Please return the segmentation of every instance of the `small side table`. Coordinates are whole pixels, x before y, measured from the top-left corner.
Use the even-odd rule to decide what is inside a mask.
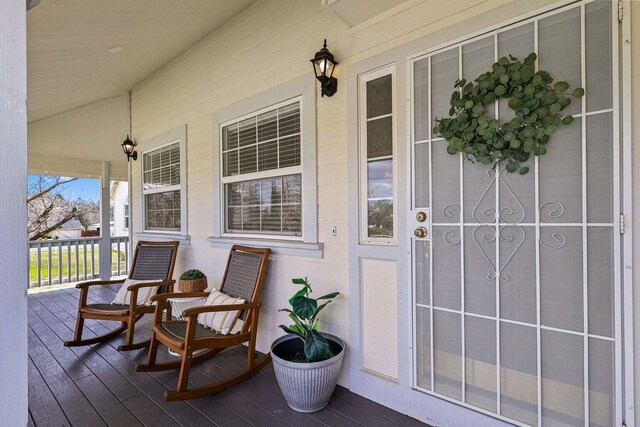
[[[190,308],[199,306],[203,305],[206,300],[206,297],[193,297],[189,298],[168,298],[167,301],[171,304],[174,315],[178,320],[184,320],[182,313],[186,310]],[[171,349],[169,349],[169,354],[176,356],[181,356],[175,352]]]

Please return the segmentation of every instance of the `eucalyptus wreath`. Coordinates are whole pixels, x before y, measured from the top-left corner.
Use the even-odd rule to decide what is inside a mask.
[[[506,160],[506,171],[526,174],[530,168],[520,165],[529,159],[531,154],[541,156],[547,154],[547,143],[560,125],[570,125],[574,120],[571,115],[560,114],[572,101],[571,97],[578,99],[584,95],[584,88],[577,88],[568,94],[569,84],[564,81],[559,81],[552,85],[553,79],[548,71],[535,70],[537,55],[531,52],[522,62],[511,55],[501,58],[492,65],[492,70],[485,72],[469,83],[464,79],[456,80],[450,102],[449,117],[436,119],[433,131],[435,135],[442,137],[448,142],[447,152],[452,155],[461,153],[465,159],[487,165],[494,165]],[[486,113],[487,106],[502,98],[508,99],[508,105],[516,114],[510,121],[503,123]]]

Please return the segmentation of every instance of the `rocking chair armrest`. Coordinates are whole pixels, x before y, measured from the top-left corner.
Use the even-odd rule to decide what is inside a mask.
[[[155,295],[150,299],[153,301],[164,301],[170,298],[191,298],[200,297],[207,298],[210,292],[177,292],[175,293],[164,293]]]
[[[130,298],[130,308],[131,312],[134,312],[139,304],[137,302],[137,297],[138,291],[142,288],[166,286],[171,290],[173,290],[173,286],[176,280],[169,280],[165,281],[157,282],[141,283],[129,286]],[[159,306],[163,310],[163,304],[158,304],[157,310]]]
[[[171,314],[170,307],[167,300],[170,298],[190,298],[199,297],[206,298],[210,292],[197,292],[181,293],[168,292],[166,293],[158,294],[152,297],[151,301],[155,303],[156,308],[154,316],[154,326],[162,321],[162,314],[166,307],[168,309],[167,315],[169,319]]]
[[[115,284],[121,284],[123,283],[125,279],[120,279],[118,280],[97,280],[89,281],[78,283],[75,287],[75,288],[80,289],[84,289],[93,286],[99,285],[103,286]]]
[[[168,281],[163,281],[144,283],[140,283],[132,285],[130,285],[128,289],[131,291],[138,290],[142,288],[153,287],[166,286],[170,286],[174,284],[176,280],[166,280]]]
[[[201,306],[190,308],[182,312],[182,316],[185,318],[195,317],[196,316],[203,313],[229,311],[236,310],[240,310],[257,309],[261,306],[261,302],[248,302],[250,303],[237,304],[221,305],[217,305],[213,306],[211,305]]]

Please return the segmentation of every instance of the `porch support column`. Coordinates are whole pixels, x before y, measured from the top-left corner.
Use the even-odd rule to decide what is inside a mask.
[[[128,245],[127,255],[128,254],[127,266],[131,269],[132,255],[134,246],[133,235],[134,220],[137,220],[134,215],[132,191],[132,163],[134,163],[127,158],[127,179],[128,193],[127,197],[129,209]],[[129,133],[133,138],[132,125],[132,90],[129,90],[128,95],[129,129]],[[138,154],[142,157],[140,153]]]
[[[26,103],[26,10],[24,1],[3,1],[1,9],[0,22],[0,162],[2,169],[0,176],[0,302],[0,377],[0,424],[8,426],[26,426],[28,419],[27,404],[27,304],[28,266],[26,193],[27,187],[27,126]]]
[[[109,280],[111,276],[112,255],[110,233],[110,224],[111,220],[110,209],[110,163],[105,161],[102,164],[101,188],[100,197],[100,219],[101,229],[100,252],[100,280]]]

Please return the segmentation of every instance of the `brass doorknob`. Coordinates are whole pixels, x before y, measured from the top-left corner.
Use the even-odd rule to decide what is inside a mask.
[[[419,222],[424,222],[427,218],[427,214],[424,212],[418,212],[416,215],[416,220]]]
[[[424,238],[426,237],[428,233],[426,228],[424,227],[419,227],[414,230],[414,235],[419,238]]]

